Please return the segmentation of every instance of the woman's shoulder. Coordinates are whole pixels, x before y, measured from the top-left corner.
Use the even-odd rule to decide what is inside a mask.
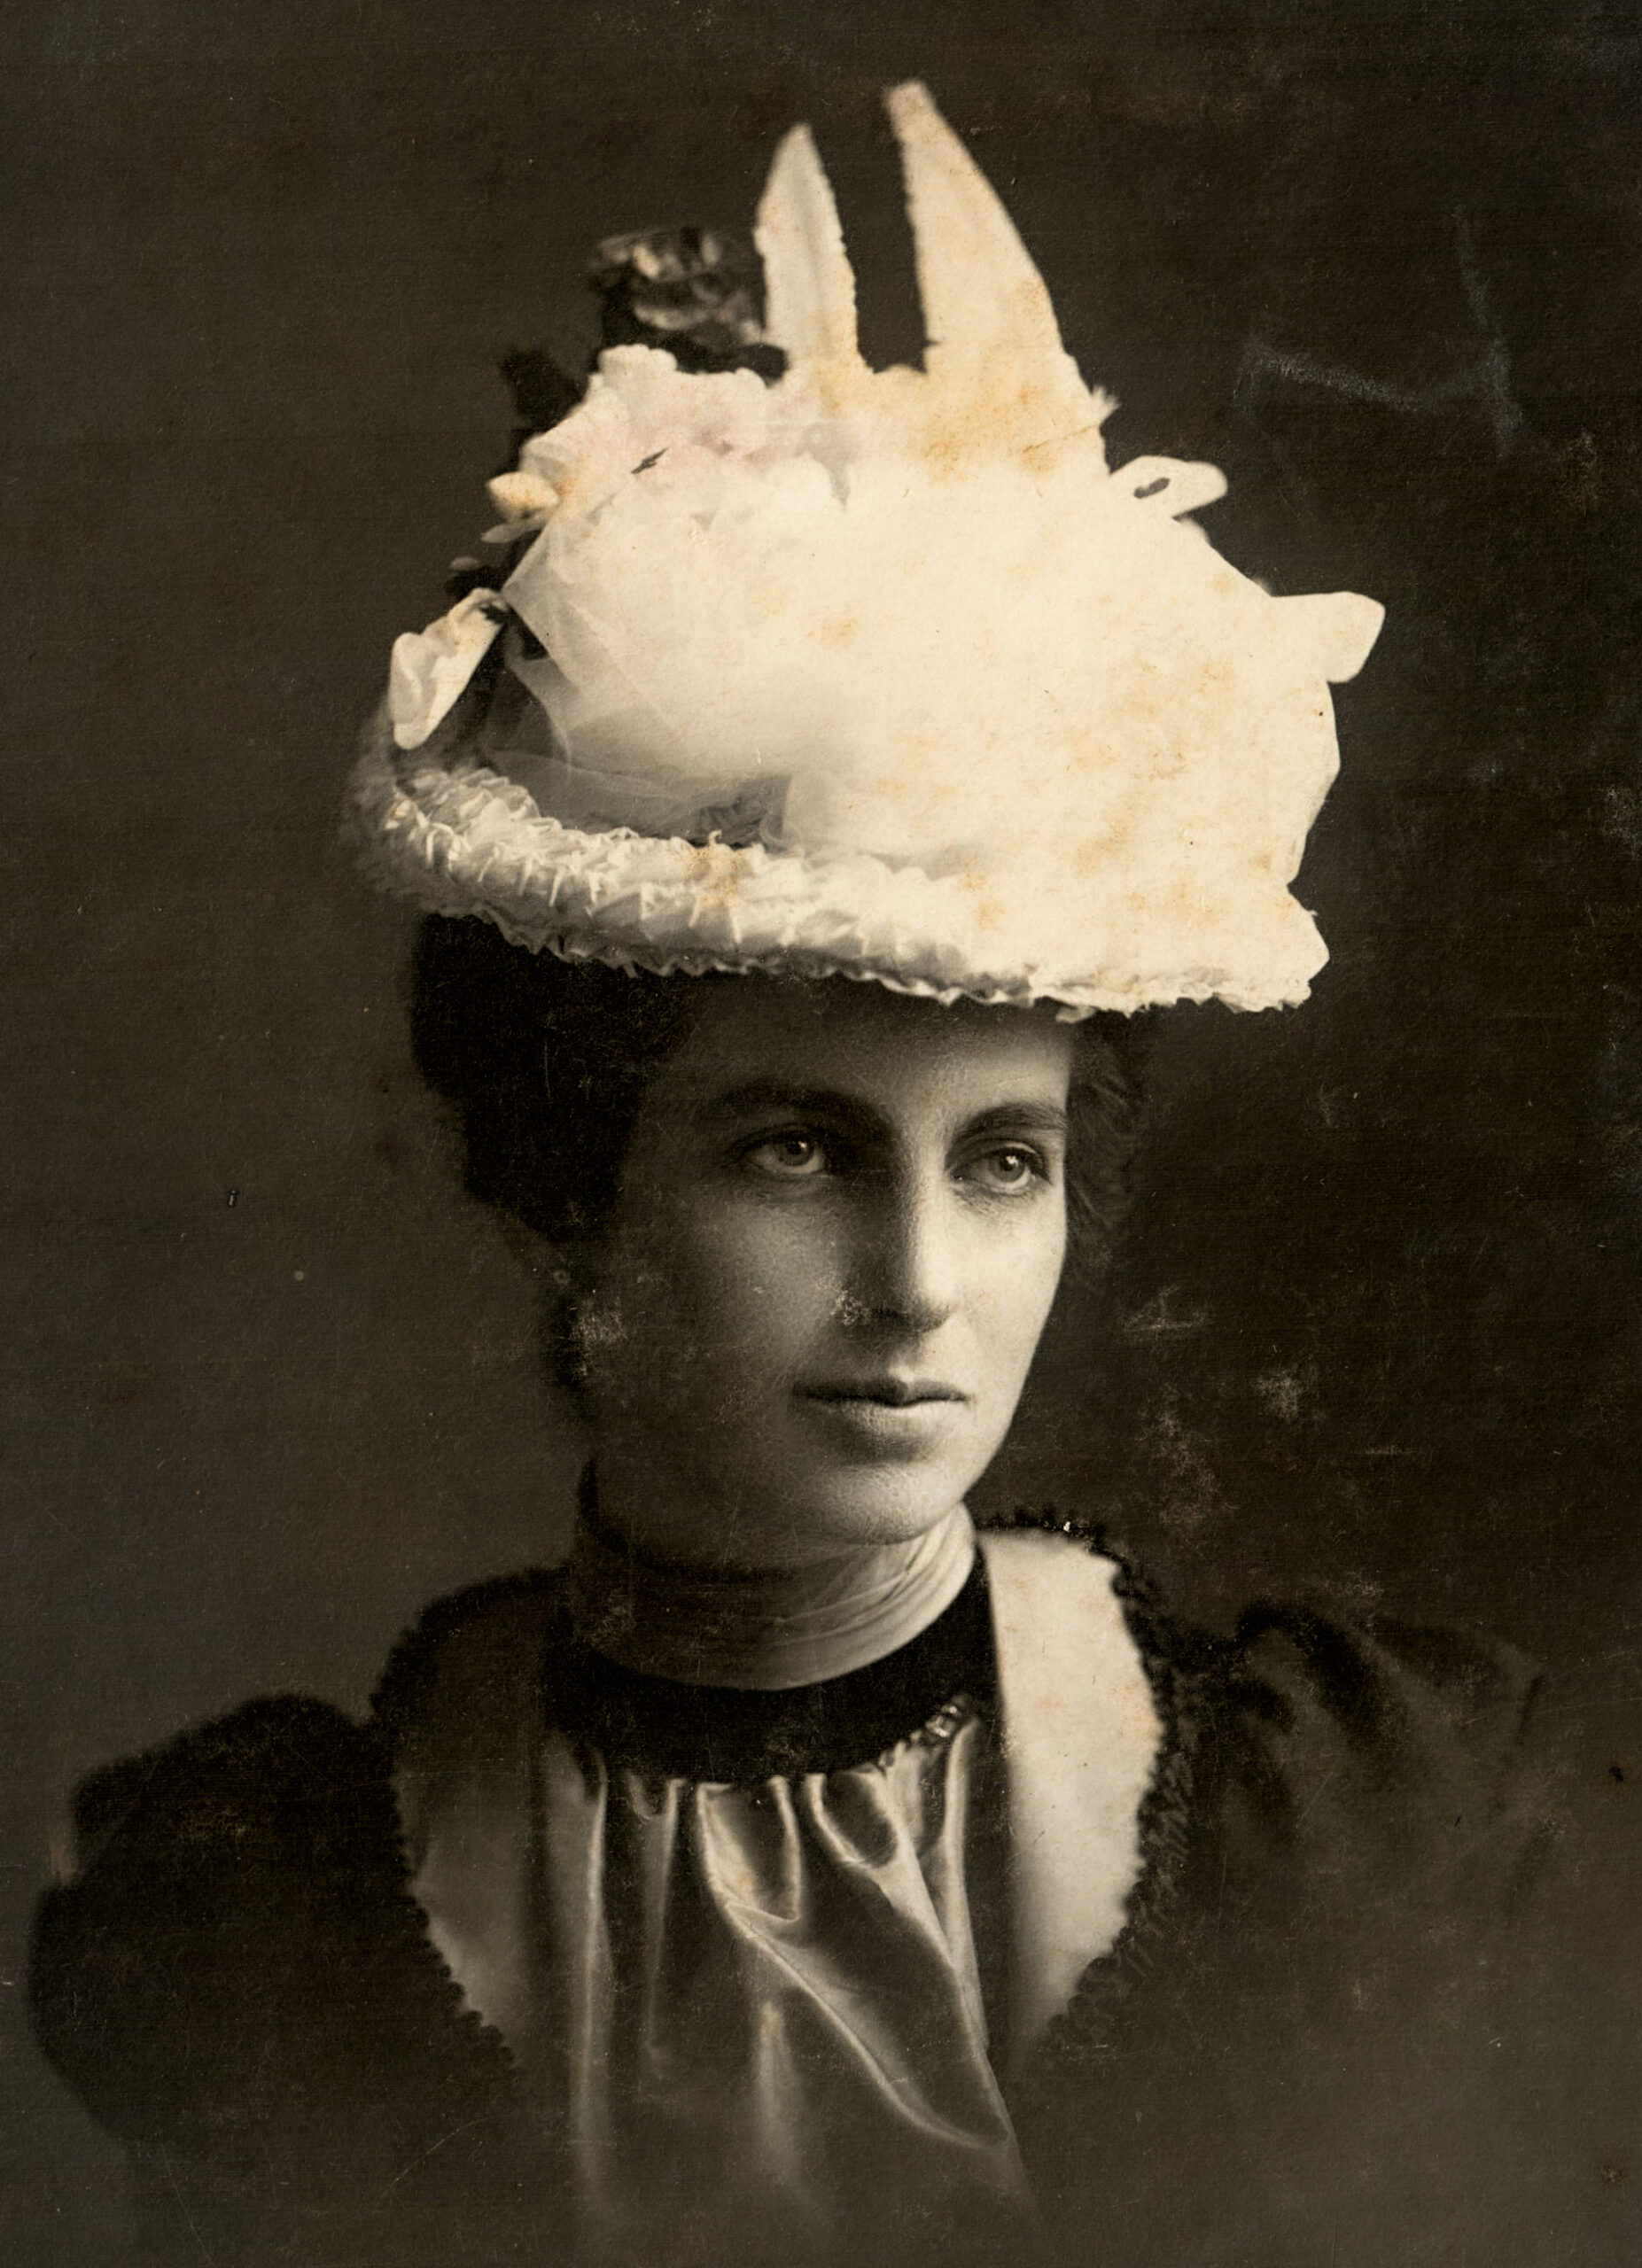
[[[1030,1730],[1052,1713],[1062,1744],[1085,1748],[1086,1781],[1110,1740],[1112,1680],[1109,1629],[1118,1619],[1145,1676],[1159,1727],[1140,1814],[1140,1863],[1117,1947],[1085,1980],[1084,2013],[1102,2022],[1144,1968],[1181,1979],[1217,1971],[1294,1977],[1298,1959],[1314,1955],[1319,1975],[1349,1981],[1378,1934],[1403,1943],[1498,1924],[1521,1905],[1556,1833],[1548,1775],[1529,1734],[1538,1677],[1535,1664],[1511,1645],[1475,1633],[1383,1617],[1353,1619],[1310,1601],[1251,1604],[1229,1628],[1213,1629],[1180,1614],[1097,1526],[1048,1517],[1013,1526],[1048,1622],[1066,1619],[1060,1600],[1081,1590],[1095,1606],[1075,1648],[1062,1644],[1059,1697],[1038,1692]]]
[[[552,1652],[568,1638],[563,1570],[532,1568],[465,1588],[428,1604],[393,1649],[371,1701],[370,1724],[397,1771],[414,1769],[423,1744],[437,1735],[442,1745],[452,1728],[479,1738],[486,1728],[529,1721],[541,1708],[544,1668]]]
[[[1499,1762],[1514,1748],[1521,1733],[1540,1677],[1531,1658],[1502,1639],[1453,1625],[1374,1615],[1351,1619],[1303,1599],[1287,1602],[1258,1601],[1241,1612],[1230,1640],[1215,1649],[1224,1665],[1227,1697],[1263,1720],[1293,1731],[1319,1712],[1358,1744],[1398,1746],[1412,1755],[1436,1746],[1465,1751],[1482,1765]]]
[[[1098,1521],[1044,1512],[988,1526],[984,1536],[1035,1547],[1039,1588],[1062,1589],[1067,1559],[1093,1559],[1160,1697],[1173,1715],[1191,1717],[1190,1736],[1202,1758],[1229,1761],[1233,1746],[1249,1766],[1257,1752],[1279,1776],[1306,1768],[1308,1751],[1328,1751],[1326,1769],[1336,1771],[1350,1755],[1382,1786],[1385,1774],[1419,1778],[1448,1764],[1488,1775],[1504,1767],[1518,1749],[1541,1676],[1537,1664],[1509,1643],[1475,1629],[1384,1615],[1344,1613],[1298,1585],[1290,1597],[1257,1597],[1241,1610],[1229,1630],[1217,1630],[1182,1610],[1147,1566]]]
[[[1538,1668],[1513,1645],[1478,1632],[1381,1616],[1343,1616],[1314,1599],[1250,1604],[1229,1630],[1213,1631],[1171,1614],[1137,1581],[1127,1609],[1164,1710],[1169,1732],[1144,1818],[1148,1858],[1116,1962],[1085,1979],[1081,2028],[1086,2039],[1139,2023],[1162,2039],[1180,2030],[1217,2042],[1213,2062],[1264,2039],[1279,2066],[1297,2070],[1313,2054],[1365,2055],[1366,2040],[1392,2059],[1431,2024],[1478,2042],[1496,2032],[1490,1998],[1543,1899],[1547,1860],[1559,1836],[1552,1775],[1532,1732]]]
[[[259,2184],[294,2152],[309,2168],[308,2189],[324,2191],[323,2164],[346,2105],[350,2156],[338,2180],[346,2187],[360,2167],[438,2140],[439,2122],[483,2124],[503,2104],[511,2084],[503,2051],[465,2012],[408,1890],[388,1759],[376,1731],[310,1696],[262,1697],[88,1778],[74,1798],[75,1868],[46,1894],[36,1918],[30,1985],[43,2050],[96,2117],[130,2143],[178,2160],[234,2166],[245,2156]],[[375,2105],[366,2137],[353,2105]],[[395,2073],[416,2073],[401,2101]]]
[[[1443,1813],[1459,1787],[1503,1786],[1518,1763],[1540,1677],[1537,1665],[1512,1644],[1475,1630],[1384,1616],[1344,1614],[1300,1590],[1290,1599],[1258,1599],[1244,1607],[1229,1630],[1216,1630],[1181,1612],[1162,1584],[1098,1523],[1046,1512],[986,1530],[986,1541],[1026,1544],[1038,1569],[1029,1588],[1050,1601],[1066,1594],[1069,1560],[1098,1562],[1103,1612],[1120,1619],[1146,1671],[1169,1736],[1165,1749],[1189,1751],[1197,1795],[1237,1782],[1273,1814],[1304,1807],[1326,1783],[1342,1798],[1383,1804],[1398,1794],[1422,1798]]]
[[[137,1842],[171,1858],[190,1880],[207,1880],[217,1859],[232,1858],[236,1873],[248,1884],[297,1840],[318,1877],[352,1875],[365,1860],[393,1871],[395,1842],[391,1779],[392,1732],[413,1720],[435,1687],[471,1695],[510,1688],[538,1667],[559,1596],[560,1578],[552,1571],[530,1570],[464,1588],[429,1604],[392,1650],[363,1725],[335,1705],[307,1694],[287,1693],[253,1697],[225,1714],[89,1774],[74,1791],[71,1817],[72,1882],[96,1875],[111,1849]]]
[[[1353,1621],[1311,1603],[1261,1603],[1248,1607],[1225,1642],[1187,1642],[1193,1779],[1218,1834],[1217,1860],[1227,1883],[1243,1871],[1288,1892],[1279,1909],[1298,1899],[1356,1908],[1375,1885],[1408,1904],[1506,1896],[1543,1830],[1543,1790],[1527,1735],[1539,1680],[1537,1665],[1509,1643],[1473,1631],[1381,1617]]]

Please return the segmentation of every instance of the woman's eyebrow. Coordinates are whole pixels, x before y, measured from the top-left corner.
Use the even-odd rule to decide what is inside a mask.
[[[794,1085],[774,1081],[754,1081],[712,1098],[706,1107],[713,1117],[741,1118],[776,1115],[826,1118],[868,1131],[889,1131],[888,1122],[882,1113],[859,1097],[837,1090]]]
[[[1039,1100],[1026,1100],[994,1106],[965,1121],[961,1130],[965,1138],[998,1132],[1065,1136],[1070,1126],[1069,1114],[1064,1107]]]

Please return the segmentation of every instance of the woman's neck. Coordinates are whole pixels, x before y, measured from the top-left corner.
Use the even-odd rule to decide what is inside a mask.
[[[582,1642],[626,1668],[685,1683],[779,1691],[846,1674],[887,1656],[921,1634],[956,1598],[974,1563],[974,1530],[961,1503],[920,1535],[900,1543],[851,1546],[793,1567],[750,1571],[674,1567],[642,1556],[601,1521],[592,1467],[584,1478],[581,1511],[568,1570],[572,1617]]]

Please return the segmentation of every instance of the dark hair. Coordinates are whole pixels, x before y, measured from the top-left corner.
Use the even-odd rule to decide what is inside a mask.
[[[430,917],[421,929],[414,966],[411,1016],[415,1059],[430,1086],[457,1107],[463,1130],[468,1190],[556,1243],[596,1234],[615,1200],[628,1142],[650,1079],[688,1036],[712,985],[747,980],[744,976],[660,978],[515,947],[483,919]],[[1139,1104],[1137,1039],[1130,1019],[1097,1015],[1077,1027],[1070,1091],[1067,1187],[1072,1263],[1087,1273],[1104,1264],[1123,1206]]]

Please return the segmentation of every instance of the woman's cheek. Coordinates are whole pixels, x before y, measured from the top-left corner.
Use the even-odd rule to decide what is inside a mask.
[[[703,1273],[711,1278],[711,1299],[721,1342],[759,1370],[797,1363],[838,1305],[831,1239],[813,1208],[774,1208],[751,1204],[726,1209],[704,1243],[700,1256]]]
[[[977,1305],[981,1332],[996,1358],[1023,1376],[1047,1323],[1065,1261],[1065,1210],[1058,1191],[1015,1226],[1015,1233],[1000,1237],[992,1250]]]

